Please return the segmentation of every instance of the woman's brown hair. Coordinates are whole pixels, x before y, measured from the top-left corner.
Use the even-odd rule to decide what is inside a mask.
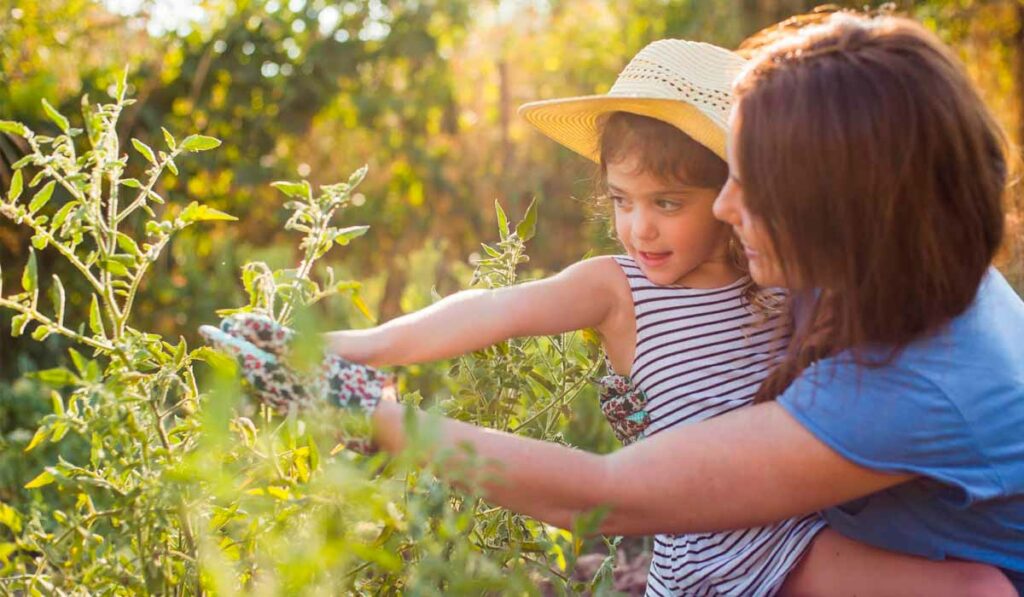
[[[748,209],[764,222],[793,291],[794,337],[786,356],[760,388],[757,401],[774,399],[814,360],[849,349],[859,364],[874,367],[890,361],[910,342],[936,330],[968,307],[1002,239],[1004,222],[1002,199],[1007,177],[1004,137],[955,57],[934,35],[912,20],[888,16],[870,18],[838,13],[822,24],[801,31],[761,51],[736,83],[738,134],[735,161]],[[885,358],[868,359],[866,348],[886,347]]]

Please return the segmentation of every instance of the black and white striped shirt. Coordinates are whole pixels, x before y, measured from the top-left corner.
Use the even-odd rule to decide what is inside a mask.
[[[636,352],[628,377],[647,397],[646,409],[652,418],[644,434],[646,438],[678,425],[696,422],[751,404],[755,393],[788,342],[779,317],[767,318],[752,311],[744,297],[750,278],[744,278],[722,288],[698,289],[655,285],[642,272],[633,259],[625,256],[615,257],[629,280],[636,314]],[[810,515],[762,527],[724,532],[656,536],[647,588],[647,595],[774,595],[824,523],[818,515]]]

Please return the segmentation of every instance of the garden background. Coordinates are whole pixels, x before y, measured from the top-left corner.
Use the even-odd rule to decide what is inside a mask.
[[[595,166],[531,130],[515,112],[526,101],[605,92],[631,56],[650,41],[671,36],[733,47],[760,28],[815,6],[800,0],[571,0],[439,1],[209,0],[0,0],[0,120],[22,122],[38,133],[56,133],[60,125],[43,109],[43,99],[77,123],[83,95],[95,102],[116,94],[127,68],[126,105],[116,131],[124,154],[133,137],[155,148],[166,142],[162,127],[182,137],[192,132],[222,140],[220,147],[184,158],[154,186],[171,214],[193,200],[236,217],[236,222],[207,221],[174,235],[140,287],[130,325],[168,340],[197,345],[196,327],[217,321],[216,311],[248,302],[240,274],[245,263],[262,260],[272,269],[295,267],[301,253],[284,224],[290,213],[273,181],[308,179],[313,187],[345,180],[365,163],[366,178],[346,196],[339,226],[370,225],[368,232],[338,245],[319,260],[348,283],[340,296],[317,303],[310,316],[335,328],[366,326],[417,309],[470,284],[505,284],[553,273],[588,254],[614,252],[606,221],[593,203]],[[425,480],[388,472],[406,485],[402,515],[361,514],[378,526],[365,545],[351,538],[310,560],[329,569],[319,574],[261,560],[272,549],[254,540],[238,553],[221,541],[218,552],[237,564],[234,577],[197,572],[194,552],[160,568],[144,561],[89,568],[71,550],[46,556],[67,570],[40,575],[37,557],[17,537],[31,518],[52,539],[66,500],[86,511],[71,486],[24,488],[57,458],[89,454],[89,441],[49,442],[25,453],[42,418],[54,414],[50,385],[31,373],[74,364],[66,337],[12,337],[12,311],[0,311],[0,571],[37,589],[71,590],[72,580],[158,593],[260,587],[269,593],[297,586],[411,592],[450,591],[457,587],[528,590],[542,580],[550,591],[573,591],[572,558],[602,545],[472,505]],[[618,445],[599,416],[592,388],[570,385],[592,374],[593,347],[576,335],[540,344],[510,344],[511,352],[478,355],[467,361],[404,368],[403,389],[456,416],[604,452]],[[986,99],[1016,145],[1024,128],[1024,4],[1010,0],[936,0],[894,3],[932,28],[961,54]],[[18,288],[31,246],[31,230],[0,217],[0,263],[4,289]],[[999,264],[1018,290],[1024,290],[1021,193],[1009,192],[1010,234]],[[23,136],[0,132],[0,195],[9,194],[19,161],[31,151]],[[438,521],[456,521],[450,536],[414,538],[410,525],[395,523],[426,502],[434,509],[419,514],[436,536]],[[479,395],[503,391],[482,381],[481,370],[505,385],[520,411],[507,413],[493,403],[481,410]],[[38,250],[33,258],[44,278],[72,270],[55,250]],[[67,311],[89,311],[89,288],[67,284]],[[114,554],[142,551],[142,538],[115,548],[116,524],[101,532]],[[404,566],[382,554],[395,551],[395,540],[381,529],[405,532]],[[496,200],[513,222],[528,220],[516,239],[504,234]],[[458,571],[431,569],[433,557],[464,562]],[[286,478],[293,490],[310,482],[309,471]],[[535,384],[517,393],[512,378],[533,375]],[[481,519],[493,535],[466,539]],[[94,521],[86,516],[68,528],[93,531]],[[369,479],[380,472],[360,461],[354,468]],[[586,578],[593,588],[613,585],[607,576]],[[298,519],[303,501],[283,516],[280,520]],[[82,537],[94,559],[105,550]],[[341,552],[372,565],[361,568]],[[58,187],[53,202],[68,201]],[[330,468],[316,461],[313,473]],[[575,367],[556,371],[558,361]]]

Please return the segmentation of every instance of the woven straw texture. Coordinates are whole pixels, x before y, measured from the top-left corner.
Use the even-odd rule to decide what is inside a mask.
[[[525,119],[547,136],[595,162],[599,160],[599,117],[610,112],[624,111],[659,119],[675,126],[724,159],[728,117],[732,102],[731,83],[746,61],[732,52],[710,44],[680,40],[660,40],[645,47],[629,62],[607,94],[533,102],[523,105],[519,111]]]

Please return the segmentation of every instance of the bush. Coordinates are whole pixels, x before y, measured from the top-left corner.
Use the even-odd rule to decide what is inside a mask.
[[[6,495],[0,503],[0,588],[4,593],[107,594],[335,594],[345,591],[419,594],[537,592],[538,581],[558,593],[600,590],[611,581],[605,565],[590,584],[572,580],[573,565],[598,517],[584,517],[571,534],[489,505],[469,491],[455,493],[415,456],[430,447],[431,428],[418,429],[405,455],[362,457],[339,447],[338,432],[360,424],[337,413],[280,417],[244,401],[229,360],[205,347],[196,348],[132,326],[132,312],[149,269],[178,232],[197,223],[234,218],[200,203],[168,204],[156,191],[159,178],[189,153],[216,149],[219,140],[197,134],[178,139],[164,130],[165,148],[154,149],[135,139],[130,144],[147,165],[139,178],[128,177],[129,157],[121,152],[116,125],[123,108],[130,104],[123,79],[109,104],[93,105],[84,97],[81,129],[44,102],[46,112],[60,132],[54,137],[37,134],[18,122],[0,121],[0,131],[24,137],[32,152],[17,162],[10,190],[0,202],[0,215],[31,230],[32,249],[21,274],[21,292],[0,295],[0,307],[13,311],[12,333],[42,341],[54,334],[70,341],[69,366],[34,372],[32,378],[50,387],[51,412],[43,417],[23,450],[46,462],[23,487],[31,496]],[[434,406],[460,418],[553,441],[562,440],[573,400],[593,391],[587,381],[593,372],[592,346],[577,335],[509,341],[461,359],[452,368],[457,392]],[[244,265],[241,278],[250,304],[235,310],[257,310],[300,328],[316,327],[315,304],[342,294],[363,311],[358,282],[335,279],[334,271],[317,263],[334,245],[344,245],[366,232],[366,227],[332,225],[365,173],[362,169],[345,182],[313,189],[307,181],[275,183],[292,214],[285,227],[300,234],[301,263],[294,269],[274,270],[259,262]],[[533,207],[513,232],[499,207],[500,241],[477,266],[473,283],[490,287],[514,283],[537,217]],[[69,313],[62,278],[39,271],[35,251],[57,251],[89,289],[88,309]],[[411,391],[403,399],[419,405],[419,394]]]

